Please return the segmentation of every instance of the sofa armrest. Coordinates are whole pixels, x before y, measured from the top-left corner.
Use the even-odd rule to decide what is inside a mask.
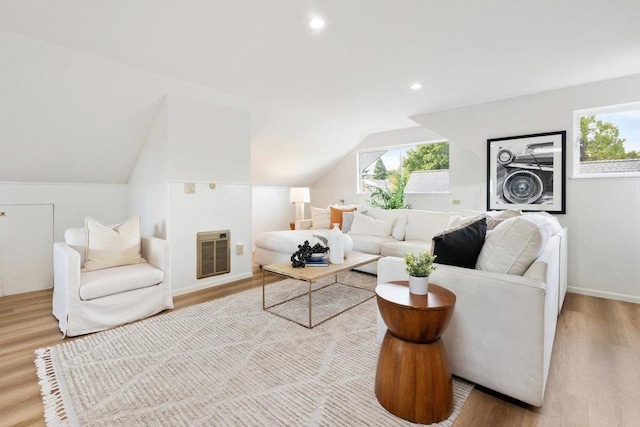
[[[311,229],[312,225],[312,220],[310,219],[305,219],[303,220],[299,220],[295,221],[295,230],[306,230]]]
[[[62,332],[66,331],[67,316],[72,300],[79,300],[80,288],[81,281],[80,277],[81,263],[81,257],[79,253],[64,242],[55,242],[53,249],[54,283],[53,300],[53,314],[60,322],[60,328]]]
[[[141,243],[141,255],[149,264],[161,270],[166,273],[170,270],[170,246],[168,241],[151,236],[142,236]]]

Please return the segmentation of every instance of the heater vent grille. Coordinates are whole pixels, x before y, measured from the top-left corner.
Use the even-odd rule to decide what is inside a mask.
[[[230,230],[220,230],[222,231],[202,232],[197,233],[197,255],[198,259],[197,274],[197,279],[213,276],[230,272],[230,247],[229,242],[230,234]]]

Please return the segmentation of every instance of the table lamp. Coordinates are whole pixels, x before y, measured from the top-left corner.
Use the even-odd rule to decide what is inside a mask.
[[[303,220],[304,218],[304,203],[310,202],[310,192],[308,187],[291,187],[290,190],[290,202],[295,203],[296,207],[296,221]]]

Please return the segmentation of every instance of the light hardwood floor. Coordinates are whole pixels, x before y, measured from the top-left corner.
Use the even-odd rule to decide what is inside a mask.
[[[471,393],[454,425],[459,426],[640,426],[640,305],[572,294],[568,294],[559,319],[544,405],[541,409],[528,406],[487,390],[476,387]],[[33,361],[35,349],[61,343],[61,337],[56,320],[51,314],[52,289],[0,298],[0,426],[44,425],[42,404]],[[177,309],[260,286],[261,276],[256,266],[253,278],[239,282],[175,297],[174,302]],[[274,276],[268,275],[270,281],[279,280]]]

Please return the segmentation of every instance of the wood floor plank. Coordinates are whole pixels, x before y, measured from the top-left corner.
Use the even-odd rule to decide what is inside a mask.
[[[640,305],[573,294],[568,294],[558,322],[544,406],[535,408],[486,389],[475,387],[453,426],[510,426],[636,426],[640,423]],[[62,343],[56,319],[51,315],[51,289],[0,298],[0,426],[44,426],[43,409],[34,365],[35,349]],[[256,265],[253,278],[230,284],[174,297],[175,310],[262,285],[262,277]],[[267,275],[267,283],[278,281],[278,277]]]

